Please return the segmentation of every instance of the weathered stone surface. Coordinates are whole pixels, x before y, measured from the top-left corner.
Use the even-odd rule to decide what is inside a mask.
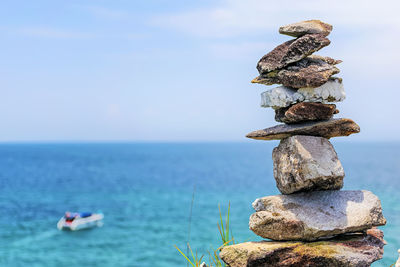
[[[400,267],[400,249],[398,249],[398,251],[399,255],[397,260],[395,264],[395,267]]]
[[[383,255],[383,247],[386,243],[383,239],[383,232],[377,229],[371,229],[365,233],[361,233],[341,236],[329,240],[309,243],[307,242],[275,242],[271,241],[253,242],[242,243],[225,247],[221,250],[220,255],[221,259],[228,265],[232,267],[300,267],[308,266],[319,267],[364,267],[368,266],[375,261],[381,259]]]
[[[297,88],[308,87],[318,87],[326,83],[331,76],[340,72],[340,70],[333,65],[340,63],[341,61],[326,57],[316,56],[309,56],[282,69],[276,70],[260,76],[252,80],[252,83],[258,83],[268,85],[277,84],[281,84],[287,87]]]
[[[296,90],[288,87],[282,86],[277,87],[264,92],[261,95],[261,107],[271,107],[275,109],[286,107],[299,102],[322,102],[320,103],[339,102],[345,100],[345,94],[341,79],[337,78],[330,78],[326,83],[321,86],[314,88],[307,87]]]
[[[297,99],[295,96],[296,90],[294,89],[283,86],[279,86],[271,89],[262,93],[261,96],[261,107],[272,107],[273,109],[277,109],[287,107],[293,104],[297,103]]]
[[[325,104],[314,102],[301,102],[286,108],[275,109],[275,120],[279,122],[283,122],[289,124],[302,122],[306,121],[327,120],[332,118],[334,114],[340,113],[339,112],[334,104]]]
[[[329,190],[337,190],[343,187],[343,179],[345,174],[343,168],[331,143],[327,138],[310,136],[297,135],[281,140],[279,147],[274,148],[272,156],[274,165],[274,175],[279,191],[283,194],[290,194],[295,192],[304,191]]]
[[[296,37],[302,36],[306,34],[320,34],[324,36],[325,36],[329,35],[332,30],[332,25],[323,22],[319,20],[306,20],[308,21],[304,21],[282,26],[279,29],[279,33],[291,36]]]
[[[329,237],[345,233],[356,232],[366,230],[374,226],[384,225],[387,222],[383,216],[380,200],[372,193],[368,191],[341,191],[332,190],[328,191],[318,191],[286,195],[278,195],[265,197],[258,199],[253,202],[253,206],[256,212],[251,215],[249,223],[250,229],[256,234],[262,237],[277,240],[299,240],[312,241],[324,237]]]
[[[280,69],[290,64],[298,61],[308,56],[326,46],[330,44],[330,40],[320,34],[308,34],[293,40],[288,41],[280,45],[275,48],[270,52],[262,57],[257,64],[257,68],[260,74],[268,73],[277,69]]]
[[[351,134],[360,132],[360,128],[353,120],[349,119],[341,118],[336,119],[331,119],[326,121],[312,122],[307,122],[296,124],[282,124],[272,127],[261,130],[257,130],[250,133],[246,135],[246,137],[259,140],[278,140],[286,138],[291,136],[298,135],[320,136],[323,137],[328,138],[340,136],[347,136]]]
[[[299,103],[303,101],[308,102],[323,102],[321,103],[338,102],[345,100],[345,94],[342,82],[342,80],[338,78],[331,78],[328,82],[319,87],[313,88],[307,87],[298,89],[294,97],[296,98]]]
[[[317,55],[311,55],[306,58],[308,58],[314,60],[321,60],[327,63],[332,65],[336,65],[342,63],[342,60],[338,60],[328,57]]]

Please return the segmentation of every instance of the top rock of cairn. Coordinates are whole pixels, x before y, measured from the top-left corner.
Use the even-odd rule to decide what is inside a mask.
[[[308,34],[320,34],[324,36],[325,36],[329,35],[332,30],[332,25],[323,22],[319,20],[306,20],[308,21],[304,21],[283,26],[282,25],[279,29],[279,33],[295,37],[299,37]]]

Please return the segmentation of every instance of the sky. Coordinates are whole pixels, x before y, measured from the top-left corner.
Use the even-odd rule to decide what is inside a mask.
[[[263,55],[291,37],[278,34],[278,26],[309,19],[319,19],[334,26],[329,38],[332,43],[315,54],[344,60],[338,67],[342,70],[337,76],[342,77],[347,97],[345,101],[337,104],[340,117],[351,118],[361,126],[361,133],[345,139],[353,141],[400,141],[399,106],[400,89],[398,85],[400,53],[398,48],[400,40],[400,3],[396,0],[367,1],[363,0],[313,1],[224,0],[198,1],[147,0],[142,1],[114,0],[24,1],[2,1],[0,11],[0,73],[0,142],[115,141],[245,141],[247,132],[276,125],[273,109],[260,108],[260,93],[274,87],[249,83],[257,75],[256,64]]]

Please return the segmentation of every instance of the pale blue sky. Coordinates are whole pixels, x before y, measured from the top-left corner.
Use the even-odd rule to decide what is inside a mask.
[[[348,139],[355,141],[400,140],[398,101],[400,95],[398,85],[400,55],[398,46],[400,39],[400,6],[395,0],[371,1],[270,1],[264,0],[228,1],[129,1],[125,0],[101,1],[42,1],[15,1],[2,1],[0,11],[1,52],[0,79],[0,141],[98,141],[102,140],[123,141],[239,141],[250,131],[275,125],[273,110],[260,108],[260,93],[272,87],[250,84],[250,80],[257,75],[256,64],[260,57],[290,37],[278,34],[278,26],[306,19],[319,19],[335,25],[330,37],[331,45],[317,53],[345,61],[339,66],[348,98],[338,105],[340,116],[354,119],[361,127],[362,132]]]

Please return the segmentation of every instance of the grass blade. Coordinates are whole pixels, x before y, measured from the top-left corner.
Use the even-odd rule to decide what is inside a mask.
[[[175,247],[182,255],[193,267],[196,267],[184,253],[175,245],[174,244]]]
[[[191,204],[190,211],[188,225],[188,237],[187,244],[191,243],[190,242],[191,229],[192,213],[194,201],[195,193],[196,186],[194,184],[193,189]],[[186,253],[188,256],[189,252],[189,247],[187,247],[187,249],[186,249],[187,251]],[[189,267],[189,265],[187,262],[187,267]]]
[[[196,264],[196,259],[190,246],[189,243],[187,244],[191,253],[192,257],[192,258]]]
[[[220,204],[218,204],[220,219],[220,223],[221,223],[220,227],[222,230],[221,236],[224,243],[225,235],[225,231],[223,222],[221,209]]]

